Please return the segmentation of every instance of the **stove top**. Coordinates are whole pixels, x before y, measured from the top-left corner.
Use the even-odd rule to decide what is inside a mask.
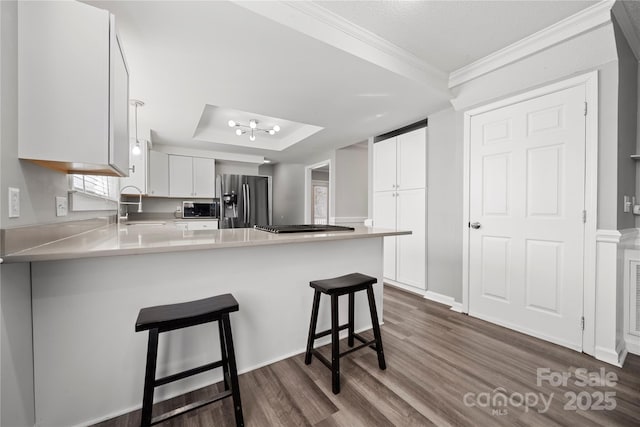
[[[274,233],[294,233],[315,232],[338,231],[354,231],[353,227],[331,225],[315,224],[302,224],[300,225],[255,225],[254,229]]]

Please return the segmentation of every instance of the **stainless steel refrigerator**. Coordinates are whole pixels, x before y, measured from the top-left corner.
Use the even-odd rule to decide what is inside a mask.
[[[216,189],[217,195],[220,199],[220,215],[219,228],[250,228],[256,225],[271,225],[271,204],[269,190],[269,177],[260,176],[238,175],[223,174],[216,177]]]

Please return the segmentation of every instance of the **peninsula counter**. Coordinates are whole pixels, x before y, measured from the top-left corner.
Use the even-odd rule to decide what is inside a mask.
[[[134,323],[140,308],[203,298],[231,292],[239,302],[240,311],[231,315],[239,372],[246,372],[304,351],[313,295],[308,281],[358,272],[379,278],[374,287],[380,318],[382,322],[382,283],[383,237],[410,233],[359,227],[355,231],[277,235],[250,229],[183,231],[169,221],[163,224],[111,225],[43,246],[4,256],[4,263],[31,262],[33,338],[36,421],[37,426],[71,426],[92,424],[141,407],[147,334],[134,332]],[[163,376],[219,358],[217,328],[210,324],[161,334],[157,375]],[[217,370],[157,389],[156,402],[219,381],[222,375]],[[356,296],[356,330],[365,330],[371,327],[365,294]],[[330,321],[327,301],[321,303],[318,328],[328,328]],[[346,299],[341,305],[341,321],[346,321]]]

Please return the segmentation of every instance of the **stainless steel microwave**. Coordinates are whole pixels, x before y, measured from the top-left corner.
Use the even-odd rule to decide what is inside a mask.
[[[182,218],[199,218],[218,219],[220,215],[220,200],[215,197],[211,203],[206,203],[190,201],[182,201]]]

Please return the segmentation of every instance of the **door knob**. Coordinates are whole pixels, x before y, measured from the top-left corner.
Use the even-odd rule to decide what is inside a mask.
[[[479,222],[475,222],[470,224],[470,227],[474,229],[478,229],[482,226],[481,225]]]

